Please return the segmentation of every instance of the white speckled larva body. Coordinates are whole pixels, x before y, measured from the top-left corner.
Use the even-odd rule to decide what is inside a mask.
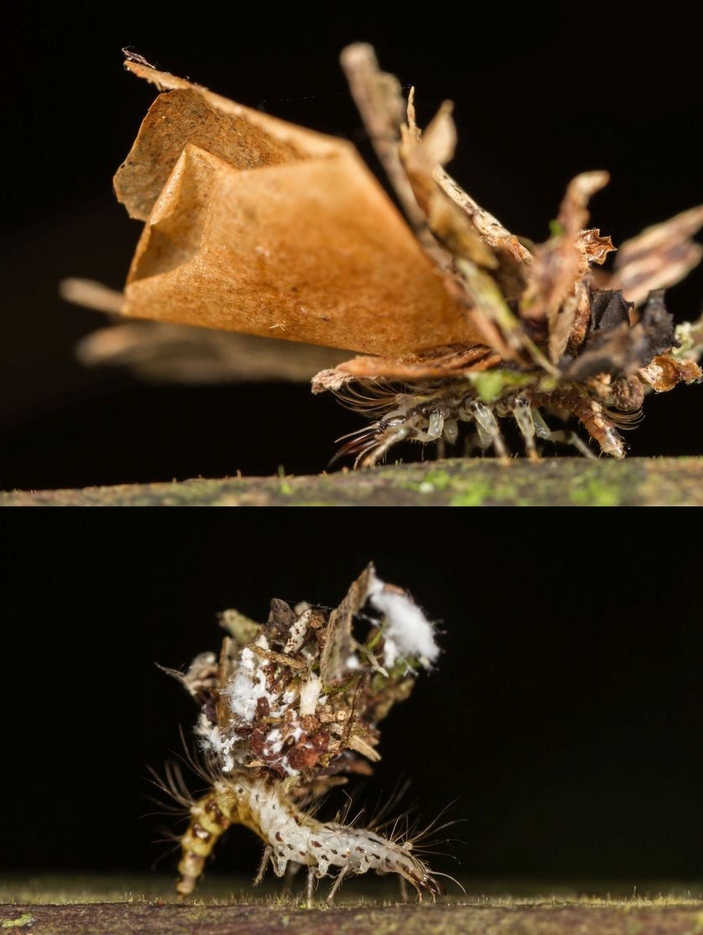
[[[202,707],[195,729],[212,789],[201,799],[189,803],[190,823],[181,840],[179,895],[191,894],[218,838],[231,826],[238,823],[252,829],[266,845],[256,882],[260,882],[269,863],[278,877],[304,867],[308,872],[307,901],[311,906],[316,882],[329,875],[337,875],[327,898],[331,900],[344,877],[369,872],[397,874],[412,885],[421,899],[424,892],[434,900],[441,889],[429,866],[412,851],[412,841],[337,821],[320,821],[309,812],[310,806],[335,786],[345,783],[347,774],[370,774],[370,761],[378,761],[379,724],[394,704],[408,696],[420,668],[430,669],[439,654],[433,626],[405,591],[381,581],[370,564],[353,584],[338,609],[330,610],[303,604],[293,607],[274,599],[267,623],[258,625],[232,610],[222,614],[221,623],[229,631],[218,660],[211,652],[197,656],[186,673],[175,673]],[[362,641],[352,632],[361,625],[369,629]]]

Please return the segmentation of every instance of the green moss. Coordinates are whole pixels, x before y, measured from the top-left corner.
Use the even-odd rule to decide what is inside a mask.
[[[14,919],[9,919],[2,922],[1,926],[3,929],[16,928],[31,926],[36,921],[34,916],[29,913],[23,913],[23,914]]]
[[[441,469],[435,469],[427,472],[420,485],[418,485],[416,480],[413,485],[413,489],[419,489],[421,486],[427,488],[421,492],[443,491],[451,487],[455,482],[453,477],[448,471]],[[426,489],[432,487],[432,490]]]
[[[492,491],[492,485],[485,482],[481,482],[471,485],[464,484],[461,491],[452,495],[449,502],[449,506],[481,506],[491,497]]]
[[[569,492],[569,498],[573,505],[612,506],[620,505],[620,497],[617,487],[609,484],[602,478],[591,477],[580,483],[576,482]]]

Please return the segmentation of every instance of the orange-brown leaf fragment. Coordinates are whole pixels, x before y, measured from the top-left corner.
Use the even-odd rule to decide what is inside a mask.
[[[115,177],[115,189],[132,215],[146,221],[125,288],[124,315],[269,336],[274,329],[279,339],[388,355],[459,341],[473,343],[477,336],[461,304],[448,293],[433,264],[350,143],[284,123],[167,74],[128,61],[130,70],[163,88],[143,124],[132,150]]]

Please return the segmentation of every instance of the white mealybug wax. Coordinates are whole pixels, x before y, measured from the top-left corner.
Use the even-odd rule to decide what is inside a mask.
[[[322,687],[321,681],[319,677],[313,676],[301,686],[300,693],[300,715],[310,715],[314,713],[316,708]]]
[[[439,657],[440,649],[435,640],[433,625],[409,595],[392,586],[388,586],[374,574],[370,582],[368,595],[371,605],[385,616],[384,645],[384,667],[391,668],[397,659],[416,658],[427,669]]]

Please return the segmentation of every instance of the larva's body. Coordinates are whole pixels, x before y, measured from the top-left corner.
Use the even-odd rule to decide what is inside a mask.
[[[212,792],[192,806],[190,825],[182,840],[183,855],[179,867],[181,878],[177,888],[181,896],[190,895],[219,836],[233,824],[241,824],[253,830],[266,844],[257,882],[261,880],[269,862],[278,877],[283,877],[290,868],[305,867],[308,872],[308,904],[311,904],[316,881],[336,873],[336,879],[327,898],[331,900],[344,877],[363,874],[371,870],[381,874],[396,873],[413,886],[420,897],[424,891],[434,899],[441,889],[428,866],[413,853],[411,843],[394,841],[370,830],[334,822],[321,822],[301,810],[283,793],[280,785],[260,780],[250,781],[244,776],[240,782],[236,779],[215,782]]]
[[[339,607],[332,611],[304,604],[292,608],[281,601],[272,601],[268,621],[260,626],[231,610],[222,615],[222,623],[232,636],[225,639],[219,661],[211,652],[197,656],[186,673],[175,673],[202,707],[196,730],[207,765],[202,773],[212,786],[205,796],[189,804],[190,822],[183,836],[178,891],[182,898],[191,894],[219,837],[234,824],[254,830],[265,846],[257,883],[270,863],[277,877],[305,867],[308,873],[307,905],[311,905],[316,882],[327,876],[335,876],[328,900],[346,876],[375,872],[396,874],[414,888],[419,898],[426,894],[435,899],[441,888],[429,867],[412,852],[412,840],[382,836],[373,830],[315,818],[306,809],[335,786],[346,781],[345,774],[370,774],[369,762],[380,758],[375,749],[380,736],[377,726],[396,702],[407,697],[419,668],[430,668],[439,653],[432,625],[406,592],[379,580],[371,564],[353,584]],[[367,631],[365,641],[356,640],[352,628],[361,623]]]
[[[641,416],[637,407],[624,411],[618,411],[587,395],[583,388],[566,386],[548,393],[529,387],[516,391],[510,388],[487,403],[483,401],[473,382],[467,379],[402,386],[382,386],[369,381],[352,391],[347,386],[336,393],[352,410],[379,413],[380,418],[349,436],[337,455],[355,455],[357,466],[368,467],[379,463],[394,445],[404,442],[457,444],[462,426],[468,426],[468,433],[463,436],[464,443],[482,450],[493,449],[499,457],[508,458],[509,451],[500,426],[501,420],[512,420],[519,430],[528,458],[537,459],[536,438],[572,445],[586,456],[596,457],[574,431],[550,428],[542,415],[542,410],[558,411],[576,417],[603,453],[619,459],[625,457],[625,444],[617,428],[630,428]]]

